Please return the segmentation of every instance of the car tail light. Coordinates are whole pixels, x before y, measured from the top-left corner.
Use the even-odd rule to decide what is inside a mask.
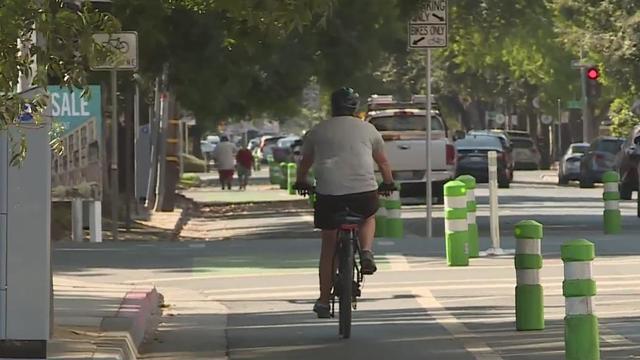
[[[598,163],[603,163],[605,160],[605,156],[602,154],[596,153],[594,156],[594,160]]]
[[[456,154],[455,147],[451,144],[447,144],[446,147],[446,164],[449,165],[454,165],[456,161]]]

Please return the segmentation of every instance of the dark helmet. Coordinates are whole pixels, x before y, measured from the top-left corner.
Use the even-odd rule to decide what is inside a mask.
[[[359,95],[352,89],[347,87],[343,87],[333,92],[331,97],[332,115],[335,116],[350,116],[354,115],[359,105]]]

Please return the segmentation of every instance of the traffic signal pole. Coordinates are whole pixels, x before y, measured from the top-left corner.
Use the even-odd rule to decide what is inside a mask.
[[[582,94],[582,110],[583,142],[590,142],[592,138],[591,129],[593,120],[591,119],[593,118],[587,95],[587,88],[586,67],[582,66],[580,69],[581,86]]]

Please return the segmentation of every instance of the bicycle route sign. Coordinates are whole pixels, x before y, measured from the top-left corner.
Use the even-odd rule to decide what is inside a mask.
[[[92,67],[93,70],[105,70],[136,71],[138,68],[138,48],[137,43],[138,37],[137,32],[120,32],[111,34],[105,33],[97,33],[93,35],[94,41],[99,44],[112,51],[112,55],[108,56],[106,60],[100,64],[94,64]]]
[[[448,46],[448,0],[428,0],[418,13],[413,16],[408,25],[408,48],[413,49],[443,48]]]

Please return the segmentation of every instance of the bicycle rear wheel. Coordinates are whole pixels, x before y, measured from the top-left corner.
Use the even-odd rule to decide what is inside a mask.
[[[339,231],[339,238],[341,245],[340,261],[339,265],[340,297],[339,319],[340,333],[344,339],[350,338],[351,331],[352,311],[352,301],[353,291],[352,293],[354,270],[354,257],[352,241],[350,233],[343,231]]]

